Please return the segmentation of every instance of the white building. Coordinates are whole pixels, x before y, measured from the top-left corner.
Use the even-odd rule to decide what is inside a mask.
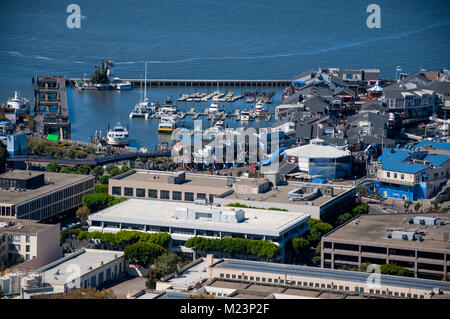
[[[284,245],[292,238],[300,236],[307,230],[306,222],[311,216],[303,213],[255,209],[247,209],[199,205],[188,203],[179,203],[167,201],[163,201],[136,199],[129,200],[103,210],[89,216],[89,231],[116,232],[123,230],[136,230],[150,233],[157,232],[166,232],[171,234],[172,240],[171,250],[192,256],[194,251],[183,244],[189,239],[196,236],[203,236],[209,238],[239,237],[249,239],[267,240],[280,246],[280,259],[284,260]]]

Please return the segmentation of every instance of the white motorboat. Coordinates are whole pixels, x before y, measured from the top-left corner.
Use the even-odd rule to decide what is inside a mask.
[[[140,100],[135,106],[133,110],[130,114],[129,116],[130,118],[139,117],[143,117],[147,119],[148,115],[147,114],[151,112],[152,107],[150,104],[146,94],[146,84],[147,66],[147,62],[145,62],[145,70],[144,91],[144,96],[142,99],[142,80],[141,83]]]
[[[264,106],[262,102],[263,101],[260,101],[256,103],[255,108],[255,113],[257,114],[261,114],[259,113],[264,112]]]
[[[127,128],[125,128],[118,122],[113,128],[108,130],[108,133],[106,138],[106,142],[111,145],[116,146],[120,146],[129,145],[130,142],[129,137],[129,133]]]
[[[8,99],[7,103],[7,107],[15,109],[16,114],[18,114],[29,113],[30,107],[29,102],[26,98],[20,97],[19,96],[17,91],[15,91],[15,94],[13,98]]]
[[[245,121],[246,122],[250,121],[250,112],[248,110],[245,110],[241,111],[241,118],[240,116],[241,121]]]
[[[116,84],[116,89],[119,90],[131,90],[132,88],[132,83],[129,81],[121,81]]]
[[[172,133],[178,126],[178,121],[176,116],[162,116],[160,122],[158,126],[158,132],[161,133]]]
[[[207,112],[211,114],[219,112],[219,107],[217,103],[216,102],[212,102],[210,106],[207,110]]]

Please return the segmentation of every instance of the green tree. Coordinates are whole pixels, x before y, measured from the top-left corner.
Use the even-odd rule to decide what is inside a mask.
[[[77,172],[78,174],[85,175],[89,175],[89,174],[91,170],[91,169],[89,165],[82,165],[78,167]]]
[[[124,173],[131,170],[131,169],[130,167],[126,165],[122,165],[121,169],[120,170],[121,173]]]
[[[338,225],[344,224],[346,222],[352,218],[353,218],[353,215],[349,213],[344,213],[346,214],[339,215],[338,218]]]
[[[114,197],[104,193],[99,193],[97,194],[88,194],[84,196],[82,200],[83,206],[86,206],[93,213],[105,208],[109,206],[110,201],[114,200]]]
[[[358,193],[359,193],[361,197],[366,197],[368,194],[368,190],[369,190],[367,186],[359,185],[355,187],[357,188],[356,189]]]
[[[394,263],[389,263],[391,264],[384,264],[380,266],[380,271],[382,274],[395,275],[400,276],[404,276],[407,274],[407,270],[405,268]]]
[[[74,174],[76,171],[74,167],[70,166],[65,166],[61,168],[60,173]]]
[[[103,176],[104,172],[104,170],[102,166],[97,166],[92,170],[92,174],[96,175],[100,177]]]
[[[46,170],[48,172],[58,172],[61,170],[61,166],[58,163],[52,162],[47,165]]]
[[[76,212],[76,216],[79,220],[84,221],[86,221],[87,220],[90,213],[89,207],[83,206],[79,208],[78,209]]]
[[[107,176],[106,175],[102,176],[99,180],[100,185],[101,184],[108,185],[108,181],[110,177],[111,176]]]
[[[300,254],[310,248],[310,244],[309,240],[304,237],[299,237],[297,238],[292,239],[292,247],[297,254]]]
[[[143,267],[146,267],[158,257],[167,252],[164,248],[158,245],[151,243],[139,242],[126,247],[124,251],[124,257],[128,262],[133,264],[137,264]]]
[[[369,210],[369,205],[366,203],[362,203],[358,205],[352,210],[352,212],[353,216],[367,214]]]

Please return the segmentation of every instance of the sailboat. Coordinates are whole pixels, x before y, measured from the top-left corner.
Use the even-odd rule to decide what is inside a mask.
[[[145,62],[145,70],[144,91],[144,97],[142,100],[142,80],[141,83],[141,95],[140,102],[137,103],[132,111],[129,116],[130,118],[139,117],[143,117],[147,119],[149,115],[146,115],[150,112],[151,108],[151,107],[148,100],[146,92],[146,84],[147,66],[147,62]]]

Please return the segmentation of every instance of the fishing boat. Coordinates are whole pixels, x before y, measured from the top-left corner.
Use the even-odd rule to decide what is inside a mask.
[[[106,142],[110,145],[117,146],[122,146],[129,145],[130,142],[128,128],[124,128],[119,122],[111,129],[108,128],[108,133],[106,138]]]
[[[8,99],[7,103],[7,107],[15,109],[16,114],[30,113],[29,112],[30,107],[29,102],[26,98],[20,97],[19,96],[17,91],[15,91],[15,94],[13,98]]]

